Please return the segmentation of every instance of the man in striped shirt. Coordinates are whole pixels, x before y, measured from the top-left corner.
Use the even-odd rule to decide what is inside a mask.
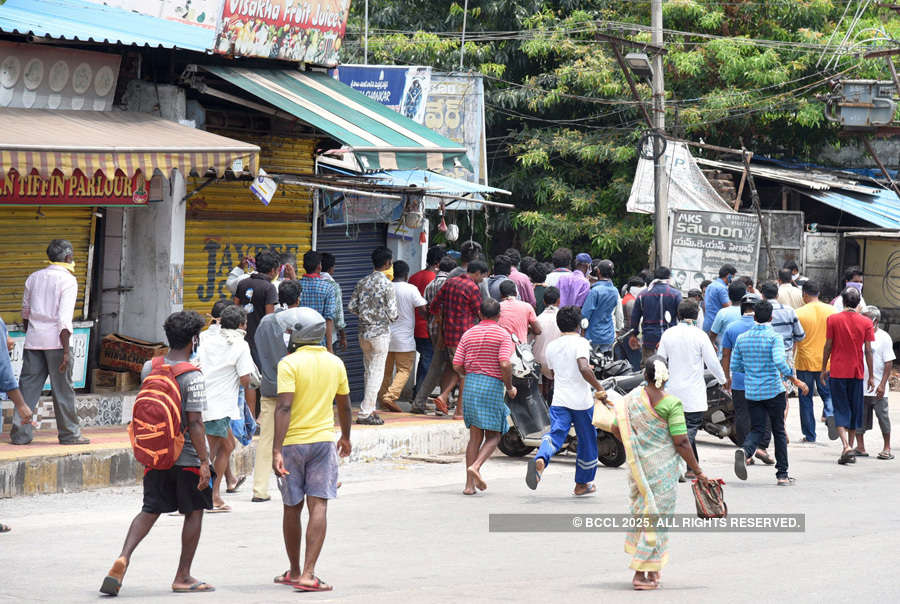
[[[773,307],[769,301],[763,301],[756,305],[754,316],[755,325],[737,338],[732,351],[730,367],[731,373],[743,373],[745,378],[745,396],[748,403],[752,425],[751,431],[743,443],[743,447],[735,452],[734,471],[741,480],[747,479],[747,461],[752,458],[766,430],[766,420],[770,420],[775,443],[777,485],[790,486],[794,481],[788,474],[787,439],[784,426],[785,390],[783,379],[788,379],[805,395],[808,391],[806,384],[796,378],[786,360],[783,340],[771,327]]]

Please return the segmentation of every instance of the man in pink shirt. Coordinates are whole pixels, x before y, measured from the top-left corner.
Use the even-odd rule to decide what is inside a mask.
[[[49,376],[60,444],[88,444],[90,440],[82,437],[75,407],[75,395],[72,378],[73,365],[71,357],[70,340],[73,330],[73,318],[78,286],[74,273],[74,254],[72,244],[66,240],[56,239],[51,241],[47,249],[50,266],[31,274],[26,281],[23,298],[22,317],[26,332],[20,387],[25,402],[34,411],[44,385]],[[23,422],[18,413],[14,413],[10,439],[13,444],[22,445],[29,444],[33,438],[32,424]]]
[[[536,307],[536,300],[534,292],[534,286],[529,276],[517,269],[521,263],[521,254],[514,248],[510,248],[503,254],[509,257],[512,263],[511,269],[508,278],[516,283],[519,299]]]
[[[560,292],[560,299],[559,304],[561,308],[568,306],[573,306],[582,307],[590,290],[590,282],[587,276],[590,273],[592,262],[590,255],[585,253],[579,253],[575,258],[576,269],[559,277],[557,287]]]
[[[529,328],[535,336],[540,335],[542,331],[533,307],[529,304],[516,299],[517,289],[513,281],[507,280],[500,284],[501,301],[500,306],[501,310],[498,324],[516,337],[519,343],[527,343]]]

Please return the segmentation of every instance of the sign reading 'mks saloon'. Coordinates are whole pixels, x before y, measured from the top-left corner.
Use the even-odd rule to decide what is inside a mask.
[[[11,170],[0,182],[0,205],[42,205],[125,206],[144,205],[149,201],[150,184],[139,171],[132,179],[119,172],[111,179],[99,171],[90,179],[77,169],[69,178],[56,170],[48,179],[42,178],[36,171],[25,177],[19,175],[15,170]]]

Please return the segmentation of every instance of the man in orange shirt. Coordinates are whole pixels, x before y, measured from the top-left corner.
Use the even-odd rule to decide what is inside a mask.
[[[832,306],[819,301],[819,285],[808,279],[802,286],[803,305],[795,311],[806,336],[803,340],[796,343],[795,366],[797,377],[807,385],[809,391],[806,395],[800,394],[799,401],[801,428],[804,436],[802,442],[816,442],[816,420],[813,404],[813,393],[815,387],[823,403],[822,415],[826,420],[829,438],[834,441],[838,436],[833,419],[833,412],[831,394],[827,383],[819,380],[820,374],[823,369],[822,360],[825,344],[827,318],[838,311]]]

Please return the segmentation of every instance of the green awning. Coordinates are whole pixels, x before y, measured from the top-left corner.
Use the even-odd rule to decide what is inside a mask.
[[[365,170],[451,169],[458,165],[472,170],[462,145],[442,136],[369,98],[324,73],[240,68],[215,66],[203,66],[206,70],[320,130],[349,148]]]

